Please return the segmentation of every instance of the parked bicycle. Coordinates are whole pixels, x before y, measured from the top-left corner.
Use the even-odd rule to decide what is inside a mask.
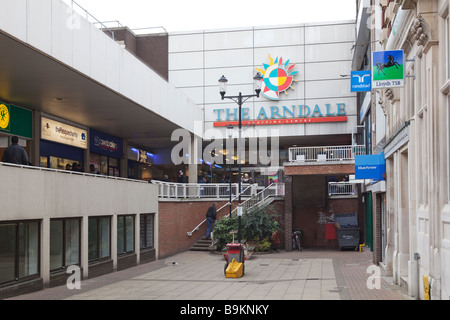
[[[302,251],[302,231],[300,230],[294,230],[292,234],[292,246],[293,250],[297,250]]]

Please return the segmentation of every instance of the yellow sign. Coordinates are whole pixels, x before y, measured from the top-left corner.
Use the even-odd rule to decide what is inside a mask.
[[[9,130],[10,118],[9,108],[5,104],[1,104],[0,107],[0,129],[7,130]]]

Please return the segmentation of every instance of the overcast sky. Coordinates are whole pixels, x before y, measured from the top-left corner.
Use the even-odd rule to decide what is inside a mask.
[[[102,22],[106,21],[117,20],[123,25],[133,29],[163,26],[167,32],[205,30],[240,27],[257,26],[265,26],[356,19],[356,0],[285,0],[281,1],[273,0],[228,0],[224,1],[204,0],[82,0],[74,0],[96,18]],[[70,5],[73,0],[62,0]]]

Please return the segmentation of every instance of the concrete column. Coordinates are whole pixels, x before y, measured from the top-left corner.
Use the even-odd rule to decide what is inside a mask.
[[[285,179],[285,215],[284,215],[285,249],[287,251],[292,251],[292,241],[293,219],[293,176],[286,176]]]
[[[202,142],[201,138],[194,134],[192,134],[191,137],[189,157],[188,165],[189,171],[188,182],[191,183],[197,183],[198,171],[198,166],[199,160],[202,156]]]

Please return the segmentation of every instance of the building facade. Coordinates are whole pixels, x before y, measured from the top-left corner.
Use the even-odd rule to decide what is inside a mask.
[[[370,36],[359,42],[359,46],[370,39],[367,53],[378,51],[403,50],[404,56],[404,86],[372,89],[369,112],[371,124],[367,125],[372,131],[372,153],[384,152],[386,161],[386,186],[367,185],[365,190],[373,195],[373,207],[374,261],[384,267],[393,277],[396,284],[407,287],[410,295],[420,299],[449,299],[450,286],[449,215],[449,98],[449,1],[393,1],[381,0],[377,1],[358,1],[360,12],[367,12],[366,16],[375,22],[370,30]]]

